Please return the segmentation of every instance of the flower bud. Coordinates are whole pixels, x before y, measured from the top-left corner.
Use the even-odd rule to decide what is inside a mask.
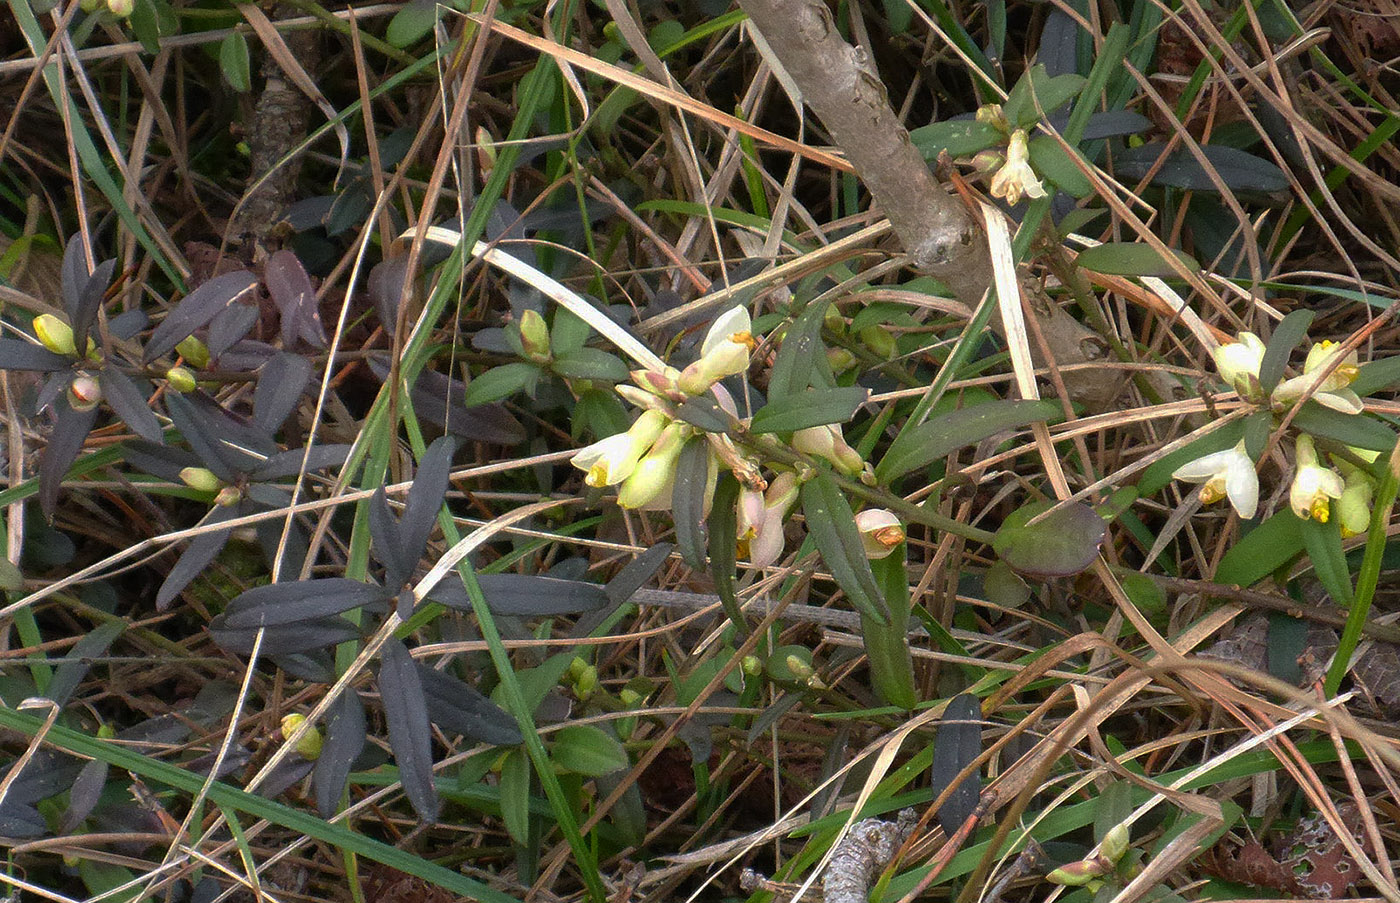
[[[483,126],[478,126],[475,135],[475,142],[479,168],[483,178],[489,175],[494,168],[497,160],[497,152],[493,138],[487,129]]]
[[[856,476],[862,471],[865,463],[858,453],[844,441],[839,424],[829,424],[796,431],[793,436],[792,443],[793,448],[802,453],[827,460],[838,470],[850,476]]]
[[[662,398],[675,402],[684,402],[688,396],[679,389],[677,383],[681,374],[674,368],[668,367],[661,371],[642,369],[632,371],[630,375],[633,381],[644,390]]]
[[[536,310],[526,310],[520,318],[519,327],[524,356],[533,363],[544,364],[551,360],[550,338],[547,325],[541,315]]]
[[[1121,822],[1110,829],[1105,835],[1100,844],[1100,855],[1110,863],[1115,864],[1123,857],[1130,845],[1131,839],[1128,825]]]
[[[854,366],[857,362],[856,356],[846,348],[837,347],[827,349],[827,358],[829,366],[834,374],[840,374]]]
[[[759,676],[762,672],[763,667],[761,659],[757,655],[749,654],[744,656],[741,662],[741,670],[746,676],[751,678]]]
[[[67,396],[70,407],[75,411],[84,412],[93,410],[102,400],[102,394],[99,382],[93,377],[83,374],[74,378],[68,387]]]
[[[207,492],[215,492],[225,487],[223,481],[207,468],[199,467],[185,467],[178,474],[184,483],[194,489]]]
[[[905,530],[896,515],[886,509],[866,509],[855,515],[856,525],[860,532],[862,543],[867,559],[878,560],[889,556],[905,539]]]
[[[1107,872],[1106,863],[1096,859],[1090,859],[1071,862],[1054,870],[1047,875],[1047,881],[1065,886],[1079,887],[1087,885]]]
[[[297,741],[295,749],[305,759],[314,761],[319,758],[322,750],[323,742],[322,734],[313,726]],[[283,717],[280,724],[281,737],[285,741],[289,740],[307,719],[303,714],[293,713]]]
[[[209,349],[202,341],[191,334],[177,344],[175,350],[188,365],[196,369],[202,369],[208,366],[210,359]]]
[[[699,395],[720,379],[746,371],[749,365],[750,354],[756,343],[751,333],[751,321],[747,310],[741,306],[730,309],[716,319],[710,328],[702,345],[700,358],[683,370],[676,385],[686,395]]]
[[[648,453],[640,460],[627,478],[623,480],[619,491],[618,502],[624,508],[639,509],[666,495],[669,489],[673,487],[677,462],[686,438],[679,421],[667,425]]]
[[[194,372],[185,366],[176,366],[169,369],[166,374],[167,381],[171,389],[182,394],[194,391],[198,387]]]
[[[640,693],[629,687],[625,687],[619,691],[619,699],[627,708],[634,708],[646,698]]]
[[[1370,477],[1358,469],[1353,469],[1346,477],[1344,488],[1336,506],[1342,537],[1349,538],[1367,532],[1371,523],[1374,485]]]
[[[595,666],[588,664],[574,677],[573,686],[574,694],[581,701],[586,700],[595,692],[599,684],[598,673]]]
[[[243,496],[241,490],[234,486],[224,486],[219,490],[214,499],[214,504],[219,507],[229,508],[238,505],[242,500]]]
[[[982,106],[976,112],[976,122],[991,125],[1004,133],[1010,133],[1011,125],[1001,105],[993,103]]]
[[[116,16],[124,19],[130,16],[134,10],[134,0],[107,0],[108,9]]]
[[[1264,397],[1259,380],[1259,372],[1266,349],[1264,343],[1254,333],[1244,332],[1239,334],[1238,341],[1222,344],[1215,349],[1213,356],[1218,370],[1223,378],[1243,399],[1256,403],[1262,402]]]
[[[76,353],[74,334],[69,324],[57,316],[50,314],[43,314],[34,318],[33,327],[36,335],[40,341],[48,350],[57,354],[72,355]]]
[[[883,360],[892,360],[898,355],[898,349],[895,337],[885,326],[877,324],[862,327],[857,336],[867,349]]]

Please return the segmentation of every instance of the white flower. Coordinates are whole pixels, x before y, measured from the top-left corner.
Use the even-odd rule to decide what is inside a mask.
[[[799,485],[796,475],[791,472],[782,472],[775,477],[762,497],[762,513],[750,536],[739,538],[748,540],[748,556],[753,567],[760,568],[768,567],[778,560],[785,546],[784,524],[799,495]]]
[[[853,476],[860,474],[866,464],[857,451],[846,443],[839,424],[827,424],[795,431],[792,440],[792,446],[798,452],[827,460],[841,472]]]
[[[743,306],[737,306],[725,312],[713,322],[702,344],[700,358],[683,370],[677,382],[681,391],[689,395],[700,395],[720,379],[746,371],[749,365],[750,354],[755,345],[749,313]]]
[[[1329,408],[1348,414],[1361,413],[1363,406],[1359,396],[1349,388],[1359,374],[1358,358],[1356,350],[1343,354],[1340,346],[1335,342],[1321,341],[1312,347],[1305,362],[1303,374],[1281,382],[1274,390],[1272,399],[1276,407],[1289,407],[1308,391],[1313,390],[1312,399]],[[1318,382],[1318,375],[1330,369],[1329,373]]]
[[[1227,498],[1238,514],[1246,520],[1254,517],[1258,505],[1259,485],[1254,463],[1246,453],[1243,440],[1231,449],[1205,455],[1178,468],[1173,474],[1173,478],[1192,483],[1203,483],[1198,495],[1202,502],[1208,504]]]
[[[1329,499],[1340,499],[1345,489],[1345,484],[1341,476],[1332,469],[1319,465],[1312,438],[1305,434],[1298,437],[1296,444],[1297,470],[1289,492],[1290,507],[1299,518],[1315,520],[1323,524],[1329,520],[1330,510]]]
[[[570,459],[573,465],[586,473],[585,484],[597,488],[619,484],[631,475],[642,457],[659,437],[670,420],[659,411],[649,410],[643,412],[627,432],[613,435],[581,449]]]
[[[1239,334],[1238,341],[1217,346],[1213,356],[1217,367],[1223,379],[1244,399],[1256,402],[1264,400],[1259,380],[1259,372],[1266,349],[1264,343],[1254,333],[1244,332]]]
[[[896,515],[885,509],[866,509],[856,514],[855,521],[861,535],[862,544],[867,558],[873,560],[883,559],[888,556],[904,541],[906,534],[903,526]]]
[[[990,192],[994,197],[1003,198],[1010,204],[1014,205],[1019,202],[1023,194],[1031,198],[1041,198],[1046,196],[1046,192],[1029,163],[1028,143],[1025,130],[1017,129],[1012,133],[1007,151],[1007,161],[993,177],[990,186]]]
[[[681,423],[673,421],[666,426],[650,449],[621,484],[618,501],[623,508],[638,509],[647,506],[659,498],[668,498],[674,485],[677,462],[687,436]]]

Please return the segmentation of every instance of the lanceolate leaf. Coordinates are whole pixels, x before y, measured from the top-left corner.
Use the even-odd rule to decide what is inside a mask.
[[[78,640],[55,671],[45,695],[61,708],[89,671],[92,659],[105,653],[111,643],[127,629],[125,621],[117,620],[100,625]]]
[[[0,369],[9,370],[52,372],[68,369],[73,363],[70,358],[50,351],[42,345],[19,339],[0,338]]]
[[[369,526],[372,548],[375,556],[386,567],[385,586],[394,591],[402,586],[412,574],[414,562],[405,559],[400,525],[389,506],[385,489],[381,485],[367,501]]]
[[[821,425],[847,422],[869,398],[869,390],[858,386],[852,386],[799,392],[770,402],[754,414],[749,430],[754,433],[789,432]]]
[[[502,762],[499,784],[502,816],[511,839],[523,846],[529,844],[530,832],[529,827],[532,771],[529,758],[523,750],[516,750],[508,754]]]
[[[785,334],[774,365],[769,384],[769,397],[771,401],[779,401],[799,393],[812,385],[827,386],[832,385],[821,339],[821,329],[827,304],[811,303],[796,319]],[[820,369],[825,364],[828,372],[823,374]]]
[[[522,736],[514,718],[469,684],[439,670],[418,664],[419,676],[424,689],[431,720],[446,730],[457,732],[472,740],[498,746],[512,746],[522,743]]]
[[[209,322],[220,312],[254,289],[257,284],[257,277],[249,271],[237,271],[212,278],[186,296],[154,330],[145,347],[142,361],[148,363],[173,350],[178,343]]]
[[[77,310],[73,312],[71,325],[76,348],[83,352],[87,347],[87,340],[115,271],[116,260],[108,260],[99,264],[85,283],[81,291]]]
[[[644,585],[664,563],[672,550],[673,546],[667,543],[660,543],[647,549],[622,568],[604,588],[605,593],[612,605],[620,605],[630,600],[634,593]]]
[[[256,424],[270,434],[280,429],[287,418],[295,409],[311,377],[312,365],[308,359],[299,355],[279,353],[272,356],[261,369],[254,393],[253,418]]]
[[[684,560],[692,567],[702,571],[705,566],[706,536],[704,518],[706,495],[709,490],[710,452],[707,440],[698,436],[690,439],[682,451],[677,462],[672,507],[678,547]]]
[[[317,307],[315,290],[307,273],[294,253],[285,249],[276,252],[269,257],[264,268],[264,279],[269,295],[279,310],[281,321],[281,333],[284,347],[290,348],[299,336],[315,348],[325,348],[326,338]]]
[[[678,418],[707,432],[724,433],[730,429],[731,425],[730,417],[719,406],[712,396],[706,395],[691,397],[677,409]]]
[[[1396,434],[1387,427],[1370,417],[1344,414],[1311,401],[1304,404],[1292,422],[1294,427],[1311,434],[1335,440],[1354,447],[1383,452],[1389,452],[1396,445]]]
[[[40,456],[39,469],[39,497],[41,509],[47,518],[51,520],[55,511],[62,481],[70,467],[79,454],[88,435],[95,424],[98,412],[96,408],[85,412],[75,411],[69,406],[66,396],[61,395],[54,401],[55,421],[46,446]]]
[[[112,411],[138,435],[151,442],[160,443],[163,439],[163,432],[159,422],[151,409],[144,391],[129,376],[117,369],[109,366],[100,372],[98,378],[104,398]]]
[[[1244,535],[1227,550],[1216,570],[1215,582],[1249,587],[1290,561],[1303,549],[1302,521],[1289,510],[1283,509]]]
[[[1154,248],[1146,244],[1125,242],[1121,243],[1107,243],[1086,249],[1080,253],[1077,261],[1080,266],[1093,271],[1114,275],[1157,276],[1174,276],[1178,270]],[[1200,270],[1200,265],[1189,255],[1174,249],[1168,249],[1188,271]]]
[[[382,647],[379,680],[389,738],[399,770],[399,775],[405,794],[424,823],[431,823],[437,820],[440,805],[432,770],[431,728],[426,699],[417,668],[408,650],[400,641],[391,639]]]
[[[714,583],[716,593],[720,598],[726,614],[741,633],[747,633],[747,625],[738,602],[735,586],[737,543],[736,505],[741,487],[732,474],[726,471],[719,476],[708,522],[710,570]]]
[[[1303,339],[1314,317],[1314,311],[1301,309],[1292,312],[1283,318],[1274,329],[1259,368],[1259,380],[1264,393],[1271,393],[1282,378],[1292,352]]]
[[[348,578],[322,578],[259,586],[244,592],[230,602],[224,613],[224,626],[231,629],[280,626],[337,615],[363,606],[386,604],[391,595],[383,587]]]
[[[157,611],[164,611],[178,594],[214,560],[226,544],[232,529],[216,529],[193,538],[173,567],[157,592],[155,602]],[[237,517],[240,513],[236,507],[214,507],[202,525],[208,528]]]
[[[554,735],[550,758],[561,767],[579,774],[592,777],[620,770],[629,766],[629,759],[623,746],[615,737],[598,727],[591,725],[574,725],[560,730]]]
[[[1317,578],[1335,603],[1349,609],[1353,602],[1352,582],[1342,542],[1339,522],[1334,519],[1327,523],[1321,523],[1308,518],[1301,523],[1301,536]]]
[[[880,481],[892,480],[927,466],[959,449],[975,444],[1000,433],[1025,427],[1038,421],[1057,422],[1064,416],[1059,403],[1051,401],[1008,400],[992,402],[959,409],[931,419],[920,425],[904,432],[893,444],[876,469]]]
[[[522,616],[538,616],[582,613],[600,608],[607,604],[608,598],[602,587],[595,584],[531,575],[501,574],[479,574],[477,578],[488,606],[494,614]],[[472,611],[471,600],[459,578],[449,575],[428,594],[431,599],[454,609]]]
[[[322,817],[329,818],[337,811],[352,767],[366,744],[365,714],[358,693],[348,688],[330,707],[321,754],[317,760],[313,778],[317,807]]]
[[[415,564],[422,555],[443,503],[449,480],[452,457],[457,443],[450,437],[444,436],[436,440],[425,450],[406,500],[404,512],[400,525],[403,558]]]
[[[302,655],[360,638],[361,630],[341,617],[329,617],[266,629],[260,649],[264,654],[282,656]],[[209,629],[212,637],[219,646],[227,651],[239,654],[248,654],[252,652],[259,628],[228,628],[221,614],[210,622]]]
[[[940,721],[934,745],[934,756],[930,774],[933,786],[940,789],[949,786],[961,771],[981,754],[981,712],[979,700],[973,695],[965,693],[954,697],[949,703]],[[951,836],[971,815],[979,800],[980,780],[975,773],[962,780],[937,813],[938,822],[947,836]]]
[[[820,472],[801,486],[801,500],[808,531],[837,583],[861,613],[884,626],[891,623],[890,613],[880,593],[864,551],[854,514],[839,487],[827,473]]]

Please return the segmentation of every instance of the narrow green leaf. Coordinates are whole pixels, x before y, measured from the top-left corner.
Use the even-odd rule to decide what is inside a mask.
[[[1086,197],[1092,193],[1093,187],[1089,179],[1059,142],[1050,136],[1042,135],[1031,139],[1028,145],[1031,163],[1034,170],[1061,190],[1077,198]],[[1073,155],[1079,162],[1088,165],[1076,150]]]
[[[509,834],[516,843],[523,846],[529,844],[530,788],[532,773],[528,756],[521,750],[513,750],[503,759],[500,775],[500,803],[502,816]]]
[[[757,433],[789,432],[821,425],[848,422],[869,397],[869,390],[858,386],[828,389],[814,389],[794,394],[771,402],[755,413],[750,426],[750,432]]]
[[[1359,396],[1365,397],[1400,383],[1400,354],[1374,361],[1361,365],[1359,374],[1351,387]]]
[[[630,763],[625,749],[615,737],[595,725],[573,725],[562,729],[554,735],[550,758],[558,765],[570,771],[590,777],[606,774],[626,768]]]
[[[827,304],[812,303],[789,325],[776,358],[770,378],[768,393],[770,402],[780,401],[819,383],[816,378],[818,357],[824,358],[824,348],[821,341],[821,329]]]
[[[1314,317],[1314,312],[1306,309],[1299,309],[1288,314],[1275,326],[1260,366],[1259,375],[1260,385],[1265,393],[1271,393],[1282,378],[1292,352],[1304,338]]]
[[[1325,407],[1311,400],[1303,406],[1293,420],[1293,426],[1305,432],[1356,447],[1375,451],[1388,452],[1396,446],[1396,434],[1386,426],[1368,416],[1346,414]]]
[[[1079,254],[1078,263],[1082,268],[1109,275],[1124,275],[1169,277],[1177,274],[1177,270],[1155,249],[1146,244],[1130,242],[1117,243],[1106,243],[1083,251]],[[1199,270],[1200,266],[1194,258],[1184,252],[1168,248],[1189,271]]]
[[[708,491],[711,460],[708,441],[698,436],[690,439],[682,450],[676,466],[672,510],[678,548],[684,561],[696,570],[703,570],[705,566],[706,537],[704,511]]]
[[[499,366],[486,371],[475,378],[467,387],[464,398],[464,404],[468,407],[499,401],[521,391],[533,391],[540,374],[538,367],[529,363],[517,362]]]
[[[876,469],[878,480],[884,483],[927,466],[961,448],[969,446],[1002,432],[1023,428],[1037,421],[1057,422],[1063,418],[1062,406],[1052,401],[1007,400],[975,405],[932,418],[919,426],[902,433],[882,459]]]
[[[1302,521],[1289,510],[1282,510],[1251,530],[1232,545],[1222,558],[1215,575],[1216,582],[1249,587],[1292,560],[1303,548]]]
[[[597,380],[616,383],[625,381],[628,377],[628,367],[620,358],[601,349],[586,347],[582,347],[559,357],[552,364],[553,370],[560,376],[568,378]]]
[[[933,760],[930,770],[932,785],[940,790],[952,784],[959,774],[979,756],[981,751],[982,717],[980,702],[977,697],[964,692],[950,700],[941,718],[935,739]],[[980,777],[974,773],[963,779],[935,815],[946,836],[951,836],[965,823],[976,807],[980,796]]]
[[[746,634],[748,629],[739,605],[735,589],[737,541],[736,504],[741,487],[732,474],[726,472],[719,476],[708,521],[710,571],[714,581],[716,593],[720,598],[726,614],[741,634]]]
[[[1043,114],[1050,114],[1077,96],[1088,81],[1084,76],[1072,73],[1050,77],[1044,64],[1035,64],[1013,87],[1003,108],[1006,117],[1015,126],[1026,127],[1038,121]]]
[[[865,555],[853,512],[839,487],[828,473],[820,472],[802,485],[801,498],[807,528],[833,577],[858,610],[869,619],[887,627],[892,623],[891,615],[876,583],[870,564]]]
[[[245,37],[241,32],[235,31],[227,36],[221,43],[219,56],[222,73],[230,86],[240,93],[245,93],[251,90],[251,66],[249,48]]]
[[[1081,503],[1074,503],[1060,508],[1034,524],[1026,523],[1047,509],[1047,503],[1032,503],[1014,512],[997,532],[993,546],[998,555],[1015,570],[1024,575],[1043,578],[1074,575],[1086,569],[1098,554],[1106,529],[1106,524],[1092,508]]]
[[[1334,518],[1324,524],[1311,519],[1304,520],[1301,525],[1301,534],[1304,546],[1313,565],[1315,575],[1337,604],[1350,608],[1353,598],[1352,584],[1341,537],[1339,520]]]
[[[945,150],[953,158],[970,156],[998,145],[1005,140],[1004,136],[992,125],[969,119],[937,122],[912,130],[910,134],[911,139],[925,160],[934,161]]]

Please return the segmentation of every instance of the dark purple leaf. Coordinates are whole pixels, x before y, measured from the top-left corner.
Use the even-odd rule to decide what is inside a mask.
[[[1114,173],[1119,179],[1137,180],[1156,170],[1151,181],[1155,184],[1190,190],[1218,192],[1219,188],[1198,160],[1187,150],[1179,149],[1170,154],[1164,163],[1157,164],[1167,146],[1159,141],[1118,152],[1114,158]],[[1247,190],[1267,192],[1281,191],[1290,187],[1287,175],[1273,163],[1241,150],[1227,146],[1203,144],[1199,149],[1226,187],[1236,191]]]
[[[161,445],[143,440],[132,440],[122,446],[124,460],[134,468],[173,483],[181,483],[180,471],[187,467],[199,466],[199,461],[193,454],[183,448]]]
[[[425,451],[418,467],[407,497],[401,522],[401,559],[415,563],[422,557],[427,540],[435,525],[447,491],[453,455],[457,444],[451,437],[445,436],[434,441]]]
[[[73,331],[75,346],[81,354],[86,352],[87,340],[115,271],[116,260],[107,260],[98,265],[81,290],[77,309],[72,315],[71,327]]]
[[[1081,503],[1073,503],[1060,508],[1035,524],[1027,526],[1027,522],[1047,509],[1046,503],[1032,503],[1012,513],[997,532],[992,545],[1002,560],[1022,575],[1040,578],[1071,576],[1088,568],[1098,554],[1106,529],[1106,524],[1093,508]]]
[[[489,609],[497,615],[532,616],[573,614],[595,610],[608,604],[608,598],[602,587],[595,584],[544,577],[507,574],[482,574],[477,577]],[[448,574],[428,595],[432,600],[458,610],[472,611],[470,598],[460,579]]]
[[[210,322],[206,337],[206,345],[213,360],[218,360],[247,335],[259,318],[259,309],[254,305],[235,303],[230,305],[217,313]]]
[[[323,578],[264,585],[243,592],[229,603],[223,615],[223,626],[229,629],[281,626],[320,619],[366,606],[384,604],[392,597],[383,587],[348,578]]]
[[[194,537],[176,562],[157,592],[155,600],[156,611],[164,611],[180,592],[184,590],[194,578],[203,572],[225,546],[231,533],[231,528],[211,531]],[[235,507],[214,507],[201,526],[210,527],[237,517],[241,513]]]
[[[982,716],[978,697],[965,693],[951,699],[940,721],[935,740],[933,762],[929,771],[933,787],[941,789],[950,785],[960,772],[974,761],[981,753]],[[973,812],[979,800],[980,792],[980,779],[974,772],[963,779],[937,812],[937,818],[946,836],[952,836]]]
[[[498,746],[513,746],[522,742],[522,737],[515,719],[472,686],[444,672],[419,664],[418,669],[421,682],[424,689],[431,720],[446,730],[458,733],[472,740]]]
[[[11,799],[0,800],[0,835],[17,839],[43,836],[48,830],[48,826],[43,816],[34,807]]]
[[[92,812],[100,800],[105,787],[108,773],[108,764],[102,761],[94,759],[89,761],[81,768],[69,794],[69,803],[61,821],[59,834],[72,834]]]
[[[267,259],[264,269],[264,281],[270,297],[279,310],[281,318],[281,333],[284,347],[290,348],[299,335],[314,347],[325,348],[326,338],[319,316],[314,286],[300,261],[291,250],[279,250]]]
[[[311,362],[305,358],[292,354],[278,353],[268,360],[259,373],[253,401],[254,422],[269,434],[278,431],[298,404],[313,372]]]
[[[270,655],[272,662],[289,676],[301,680],[313,683],[333,683],[337,675],[332,654],[328,651],[314,651],[287,655]]]
[[[344,463],[351,446],[344,444],[314,446],[309,453],[299,447],[272,455],[261,465],[252,471],[251,477],[259,481],[279,479],[301,474],[304,466],[306,474],[312,473]]]
[[[330,707],[322,750],[316,764],[313,782],[318,810],[323,817],[330,818],[336,812],[350,772],[365,746],[366,740],[365,716],[359,694],[348,688]]]
[[[389,739],[399,771],[399,776],[406,795],[423,823],[433,823],[439,815],[440,803],[434,781],[432,765],[431,725],[424,691],[417,668],[406,646],[398,640],[390,639],[382,649],[379,682]]]
[[[138,310],[131,310],[117,314],[109,319],[107,325],[108,332],[115,338],[121,340],[130,340],[148,325],[149,319],[145,312]]]
[[[673,545],[666,543],[659,543],[648,548],[623,567],[603,589],[613,605],[620,605],[629,601],[635,592],[647,583],[666,561],[673,549]]]
[[[63,661],[55,670],[45,696],[62,708],[87,674],[91,666],[91,659],[103,655],[114,641],[126,628],[125,621],[110,621],[95,628],[78,640],[65,656]]]
[[[213,402],[199,395],[167,394],[166,399],[167,411],[173,423],[204,466],[225,482],[238,482],[239,476],[261,466],[269,455],[276,454],[277,448],[265,435],[237,422]]]
[[[1274,328],[1258,370],[1259,384],[1265,394],[1271,393],[1283,377],[1292,352],[1306,336],[1308,328],[1315,316],[1315,312],[1307,309],[1298,309],[1289,313]]]
[[[315,762],[301,758],[288,758],[279,763],[265,779],[257,792],[266,798],[274,798],[295,785],[311,774],[315,766]]]
[[[73,362],[71,358],[50,351],[42,345],[19,339],[0,338],[0,370],[13,370],[47,372],[66,370],[72,366]]]
[[[275,656],[298,656],[358,639],[362,636],[359,628],[342,618],[336,617],[272,628],[265,630],[261,649],[264,654]],[[209,632],[217,645],[229,652],[246,655],[251,653],[258,632],[257,628],[231,629],[224,627],[223,616],[218,616],[209,623]]]
[[[708,441],[698,436],[689,440],[681,452],[676,466],[672,507],[677,543],[683,560],[693,568],[703,571],[706,565],[706,534],[704,510],[709,488],[710,454]]]
[[[236,271],[212,278],[186,296],[154,330],[144,350],[143,363],[149,363],[158,357],[171,351],[178,343],[209,322],[221,311],[257,287],[257,278],[252,272]]]
[[[87,282],[91,271],[88,267],[84,244],[79,234],[72,235],[66,245],[61,266],[61,290],[64,308],[70,322],[75,318],[80,304],[81,293]]]
[[[259,544],[276,580],[283,575],[300,574],[308,552],[308,540],[294,518],[288,525],[286,519],[260,521],[254,528]],[[286,503],[272,507],[277,511],[286,507]],[[278,563],[278,554],[282,557]]]
[[[412,574],[415,560],[407,560],[403,552],[402,535],[399,522],[390,509],[385,490],[382,486],[367,500],[371,546],[375,557],[386,567],[385,586],[395,590],[403,586]]]
[[[401,256],[382,261],[372,268],[366,284],[366,289],[382,324],[389,335],[394,335],[397,325],[398,314],[403,298],[407,297],[412,287],[406,283],[408,255]]]
[[[256,483],[248,486],[246,490],[246,498],[265,508],[276,510],[284,507],[291,502],[291,492],[284,488],[270,483]]]
[[[131,378],[121,371],[109,366],[98,374],[98,379],[105,400],[113,412],[137,434],[148,441],[158,443],[163,440],[163,432],[159,422],[150,407],[145,393]]]
[[[39,461],[39,494],[40,506],[47,519],[51,520],[55,511],[62,481],[81,451],[84,443],[96,421],[98,409],[82,412],[73,410],[69,405],[66,396],[61,394],[54,402],[55,415],[53,428]]]

